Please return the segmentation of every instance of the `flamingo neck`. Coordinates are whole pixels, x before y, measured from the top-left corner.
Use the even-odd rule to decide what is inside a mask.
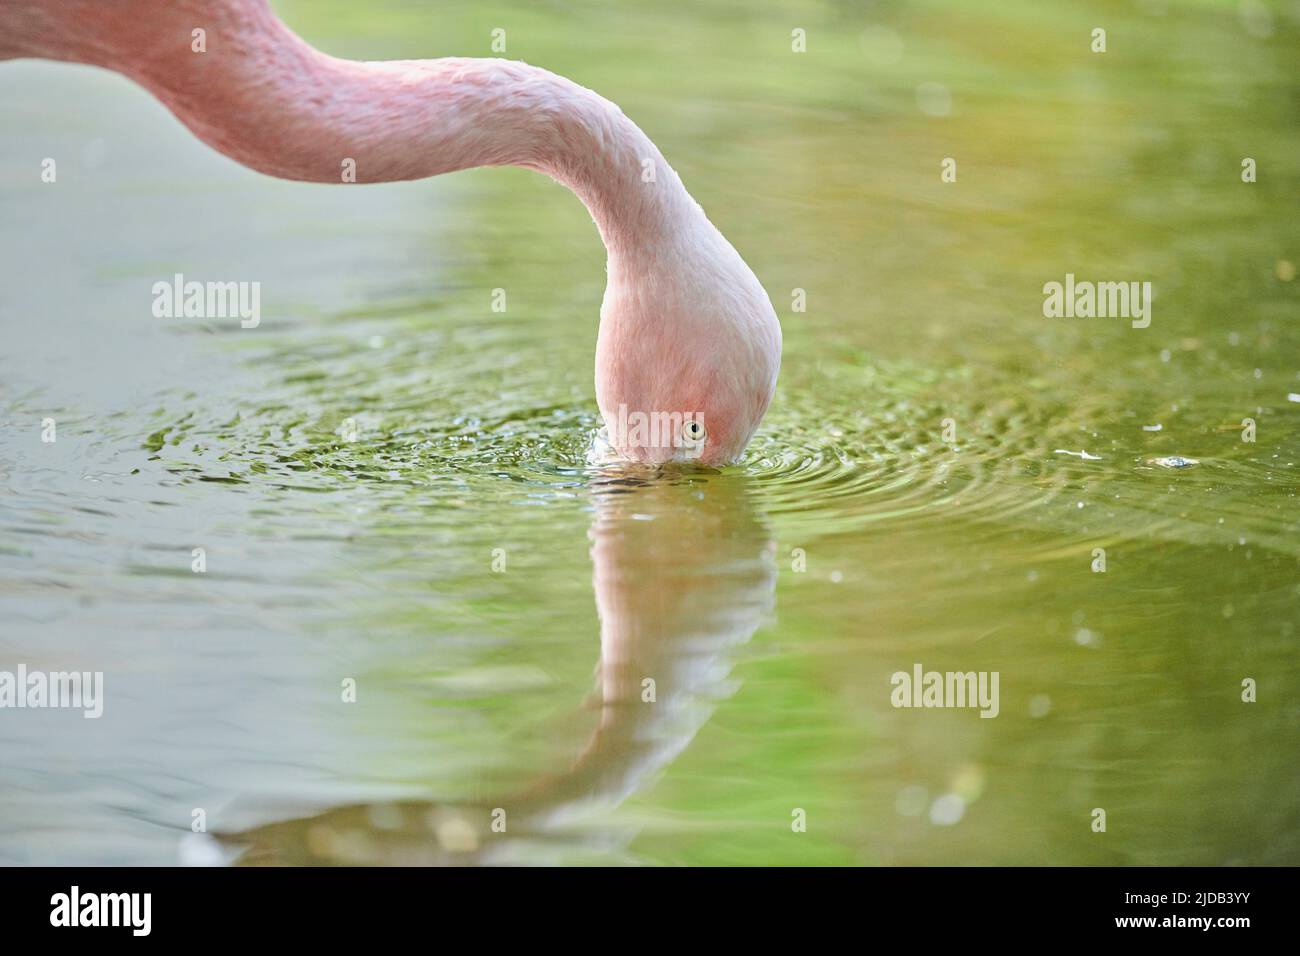
[[[21,0],[0,0],[0,12],[26,43],[16,54],[92,63],[125,74],[149,89],[203,141],[246,166],[280,178],[318,182],[380,182],[416,179],[479,166],[513,165],[540,171],[572,190],[588,208],[610,253],[611,272],[630,261],[632,250],[651,251],[704,217],[656,146],[615,104],[563,77],[516,61],[451,58],[427,61],[358,62],[335,58],[313,48],[286,27],[263,0],[180,0],[165,4],[142,0],[111,3],[64,0],[59,4]],[[194,52],[192,30],[203,28],[206,52]]]

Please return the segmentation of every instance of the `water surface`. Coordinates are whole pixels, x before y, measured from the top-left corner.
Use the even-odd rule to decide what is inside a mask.
[[[362,58],[486,55],[492,27],[506,28],[510,55],[562,72],[614,99],[647,130],[769,289],[786,332],[778,397],[742,464],[722,472],[657,474],[587,463],[596,415],[591,373],[604,255],[586,212],[564,189],[523,170],[482,170],[415,184],[337,188],[273,182],[215,156],[129,81],[84,67],[0,64],[0,324],[0,667],[103,670],[107,701],[97,722],[70,711],[0,711],[0,861],[8,863],[294,862],[1269,864],[1300,862],[1296,629],[1300,616],[1300,387],[1294,71],[1300,28],[1290,7],[1243,17],[1234,4],[1001,4],[996,11],[942,3],[806,4],[767,13],[739,3],[551,6],[277,3],[289,24],[329,52]],[[150,287],[173,275],[262,282],[262,325],[152,317]],[[937,670],[1000,672],[1000,715],[892,708],[890,675],[918,664]],[[1066,276],[1152,282],[1153,321],[1043,318],[1042,285]],[[189,836],[195,808],[222,842]],[[1088,51],[1099,15],[1108,29],[1108,53]],[[44,156],[58,158],[58,184],[38,180]],[[940,182],[942,158],[957,158],[957,183]],[[808,52],[790,52],[792,28],[808,30]],[[1258,182],[1240,181],[1245,156],[1258,161]],[[1243,678],[1257,681],[1258,702],[1241,702]]]

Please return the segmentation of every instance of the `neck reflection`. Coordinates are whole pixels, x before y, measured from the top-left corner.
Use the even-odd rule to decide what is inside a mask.
[[[687,747],[721,700],[735,690],[731,674],[738,646],[747,643],[774,607],[775,547],[765,523],[751,501],[748,479],[738,475],[638,472],[607,469],[592,475],[594,519],[589,531],[595,598],[600,624],[600,656],[595,677],[599,716],[596,728],[571,767],[543,777],[515,794],[453,806],[418,801],[338,807],[317,815],[255,828],[228,838],[246,848],[240,863],[398,863],[402,864],[554,862],[573,851],[617,851],[636,835],[626,825],[599,826],[599,818],[651,782]]]
[[[736,647],[747,642],[772,608],[775,579],[774,544],[753,507],[744,477],[683,474],[640,479],[609,471],[594,481],[596,516],[590,531],[594,590],[601,631],[601,653],[596,675],[601,709],[599,725],[574,767],[536,786],[531,793],[552,806],[542,817],[551,823],[621,803],[682,752],[710,716],[717,701],[733,691],[730,675]]]

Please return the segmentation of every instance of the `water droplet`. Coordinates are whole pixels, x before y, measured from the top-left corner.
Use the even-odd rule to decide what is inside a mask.
[[[942,826],[948,826],[955,825],[964,815],[966,805],[962,797],[956,794],[950,793],[937,798],[930,808],[929,817],[932,823]]]
[[[936,117],[944,117],[950,114],[952,106],[952,101],[950,92],[944,85],[933,82],[926,82],[919,85],[916,89],[916,99],[918,107],[925,114]]]

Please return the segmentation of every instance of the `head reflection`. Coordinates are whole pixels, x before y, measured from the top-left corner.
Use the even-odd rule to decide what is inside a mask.
[[[231,842],[245,848],[240,863],[392,863],[399,864],[547,862],[575,849],[615,851],[634,836],[624,828],[595,826],[600,816],[649,783],[686,748],[720,701],[734,690],[730,676],[738,646],[747,642],[772,609],[775,579],[774,544],[753,506],[744,476],[603,469],[591,476],[595,517],[589,532],[595,598],[600,624],[600,655],[596,675],[597,727],[573,763],[512,794],[453,807],[418,801],[336,808],[311,817],[266,825],[230,837]]]

